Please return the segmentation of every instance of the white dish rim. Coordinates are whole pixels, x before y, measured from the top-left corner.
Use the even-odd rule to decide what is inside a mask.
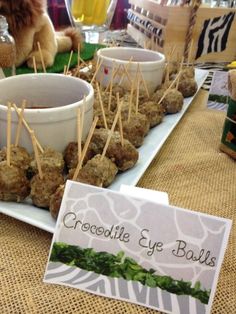
[[[198,84],[198,89],[193,97],[185,98],[183,108],[180,113],[165,116],[163,122],[159,125],[152,129],[146,137],[143,145],[138,149],[140,156],[139,160],[135,167],[117,176],[116,180],[112,183],[109,189],[119,191],[121,184],[136,185],[153,159],[160,150],[169,136],[181,119],[191,104],[208,75],[208,70],[196,69],[195,73],[196,80]],[[56,222],[51,216],[49,211],[35,207],[30,204],[26,203],[2,202],[0,200],[0,213],[7,215],[11,217],[49,232],[54,233]],[[153,143],[153,139],[157,140],[157,134],[162,135],[161,138],[157,144]],[[162,133],[164,129],[164,134]]]

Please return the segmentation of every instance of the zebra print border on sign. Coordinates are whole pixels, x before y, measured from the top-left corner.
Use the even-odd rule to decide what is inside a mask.
[[[61,263],[50,262],[48,265],[48,270],[45,277],[45,281],[55,282],[55,284],[67,285],[75,288],[79,288],[89,292],[97,294],[102,296],[106,295],[112,298],[117,298],[124,300],[135,298],[137,304],[146,306],[148,302],[150,308],[156,309],[158,308],[163,310],[167,313],[183,314],[184,313],[193,313],[193,308],[195,314],[205,314],[207,306],[203,304],[198,300],[191,297],[172,294],[158,288],[152,288],[144,286],[137,282],[125,280],[121,278],[113,278],[86,271],[78,268],[65,265]]]
[[[227,101],[222,102],[220,98],[221,98],[222,95],[225,95],[225,86],[223,91],[218,90],[217,94],[213,92],[212,84],[214,84],[214,76],[218,75],[217,76],[216,80],[220,80],[220,73],[222,73],[222,85],[228,84],[227,83],[227,79],[225,78],[227,71],[228,73],[227,64],[229,63],[213,63],[207,62],[209,63],[199,63],[195,65],[197,68],[204,69],[208,69],[209,71],[208,75],[204,83],[201,88],[202,89],[209,92],[209,98],[207,104],[207,108],[215,110],[225,111],[226,113],[228,106]],[[211,93],[216,94],[215,97],[211,97]]]

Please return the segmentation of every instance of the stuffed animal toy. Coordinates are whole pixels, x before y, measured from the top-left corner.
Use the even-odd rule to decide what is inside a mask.
[[[10,33],[15,40],[16,48],[16,66],[19,66],[27,61],[28,66],[32,68],[33,66],[33,57],[35,57],[37,69],[42,68],[42,64],[38,47],[38,42],[40,45],[44,62],[46,67],[52,66],[57,52],[64,52],[78,49],[78,46],[81,41],[81,36],[78,30],[69,27],[62,32],[56,32],[50,19],[47,13],[46,0],[0,0],[0,14],[6,17],[8,24]]]

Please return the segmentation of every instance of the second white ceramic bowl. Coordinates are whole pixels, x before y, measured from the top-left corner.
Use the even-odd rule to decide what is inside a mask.
[[[94,92],[92,86],[88,83],[80,79],[60,74],[28,74],[24,75],[19,75],[0,80],[0,148],[6,145],[7,115],[7,103],[11,102],[20,107],[25,98],[28,107],[24,112],[24,117],[29,125],[34,131],[37,138],[42,146],[48,146],[62,152],[70,141],[77,141],[77,112],[79,107],[82,107],[84,94],[86,97],[85,114],[84,118],[83,139],[87,134],[91,125],[93,117],[93,112]],[[23,126],[19,144],[24,147],[31,153],[33,150],[30,135]],[[14,143],[18,121],[18,116],[12,108],[12,122],[11,127],[12,133],[11,142]]]
[[[132,79],[135,79],[135,77],[138,65],[139,64],[145,81],[147,86],[150,93],[153,93],[158,86],[161,85],[165,66],[165,56],[158,52],[150,50],[140,48],[126,47],[114,47],[108,48],[99,49],[97,53],[98,58],[103,62],[101,66],[97,78],[102,84],[106,86],[110,81],[112,73],[113,63],[115,60],[115,69],[120,65],[128,66],[128,71]],[[119,82],[121,78],[122,72],[121,70],[115,78],[115,82]],[[123,79],[121,84],[126,88],[128,83],[127,79]],[[131,63],[129,61],[132,59]]]

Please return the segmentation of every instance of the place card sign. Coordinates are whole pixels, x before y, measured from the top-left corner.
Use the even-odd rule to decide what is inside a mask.
[[[99,295],[126,301],[138,304],[168,313],[209,313],[215,292],[218,278],[231,227],[231,220],[220,218],[143,199],[132,197],[122,193],[69,181],[66,187],[54,235],[44,278],[44,282],[69,286]]]

